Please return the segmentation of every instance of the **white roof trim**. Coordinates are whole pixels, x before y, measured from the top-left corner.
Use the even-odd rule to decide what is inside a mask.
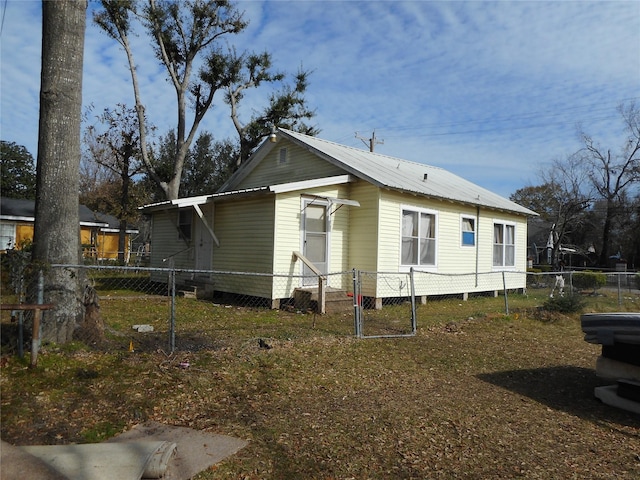
[[[0,221],[5,222],[27,222],[32,223],[35,221],[34,217],[29,217],[6,215],[0,216]],[[81,221],[80,220],[79,225],[86,227],[99,227],[103,230],[109,227],[109,223],[107,223]]]
[[[87,222],[81,221],[78,223],[82,226],[94,227],[109,228],[109,224],[107,223]]]
[[[204,204],[222,197],[254,193],[268,190],[268,187],[255,187],[257,188],[252,188],[229,191],[200,196],[188,197],[148,204],[138,208],[138,210],[154,211],[159,210],[165,210],[172,207],[176,207],[179,208]]]
[[[102,228],[101,227],[100,232],[107,233],[119,233],[121,229],[115,228]],[[135,229],[126,229],[125,232],[127,234],[135,234],[139,233],[139,230]]]
[[[356,178],[351,175],[338,175],[340,176],[327,177],[302,181],[273,185],[269,187],[269,190],[274,193],[283,193],[306,189],[353,182]]]
[[[0,220],[7,221],[19,221],[32,222],[34,221],[34,217],[17,216],[9,215],[2,215],[1,217],[0,215]]]

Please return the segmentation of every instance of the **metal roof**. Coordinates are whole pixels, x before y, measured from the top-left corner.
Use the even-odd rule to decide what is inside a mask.
[[[461,203],[474,205],[526,215],[537,216],[537,213],[441,168],[396,158],[343,145],[288,130],[278,129],[278,135],[306,148],[357,177],[364,179],[380,187]],[[270,146],[274,144],[267,141]]]

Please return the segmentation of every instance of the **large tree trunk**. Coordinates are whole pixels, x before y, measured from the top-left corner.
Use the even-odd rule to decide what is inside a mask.
[[[83,320],[83,283],[77,271],[57,268],[45,268],[51,264],[65,264],[78,265],[80,258],[79,229],[79,179],[83,57],[87,2],[83,0],[43,1],[42,60],[39,130],[37,165],[37,184],[33,260],[38,264],[45,266],[44,303],[54,303],[56,307],[44,317],[41,340],[62,343],[71,340],[77,324]]]
[[[613,216],[614,216],[614,208],[612,204],[612,201],[608,199],[607,202],[606,214],[602,231],[602,243],[599,261],[600,267],[604,268],[609,267],[609,251],[610,234]]]

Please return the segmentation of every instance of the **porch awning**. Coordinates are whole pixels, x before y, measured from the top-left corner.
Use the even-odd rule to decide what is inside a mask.
[[[324,196],[316,195],[305,195],[305,197],[321,200],[327,202],[329,207],[337,206],[328,214],[332,215],[343,206],[345,205],[349,206],[360,207],[360,203],[357,201],[348,199],[344,199],[333,197]],[[310,204],[314,203],[312,201]]]
[[[326,201],[332,205],[337,205],[341,206],[345,205],[357,207],[360,207],[360,203],[357,201],[348,199],[344,199],[332,197],[316,195],[304,195],[311,198],[315,198]]]

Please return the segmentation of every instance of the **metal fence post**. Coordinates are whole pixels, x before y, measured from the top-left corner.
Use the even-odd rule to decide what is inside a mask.
[[[359,338],[361,337],[360,306],[360,303],[358,283],[359,273],[354,267],[353,272],[353,291],[354,313],[354,328],[356,337]]]
[[[176,273],[174,268],[171,268],[169,275],[169,290],[171,308],[170,309],[170,329],[169,349],[172,354],[175,350],[175,323],[176,301],[176,290],[175,285]]]
[[[573,276],[574,272],[573,270],[569,272],[569,291],[572,296],[574,293],[573,280]]]
[[[410,284],[411,306],[411,323],[412,333],[416,335],[417,329],[416,306],[415,295],[414,272],[413,266],[410,269]]]
[[[621,282],[621,276],[623,276],[619,273],[616,274],[617,278],[617,282],[618,302],[618,306],[621,307],[622,305],[622,301]]]
[[[503,284],[503,288],[505,300],[505,315],[509,315],[508,295],[507,291],[505,271],[503,269],[502,274]]]

